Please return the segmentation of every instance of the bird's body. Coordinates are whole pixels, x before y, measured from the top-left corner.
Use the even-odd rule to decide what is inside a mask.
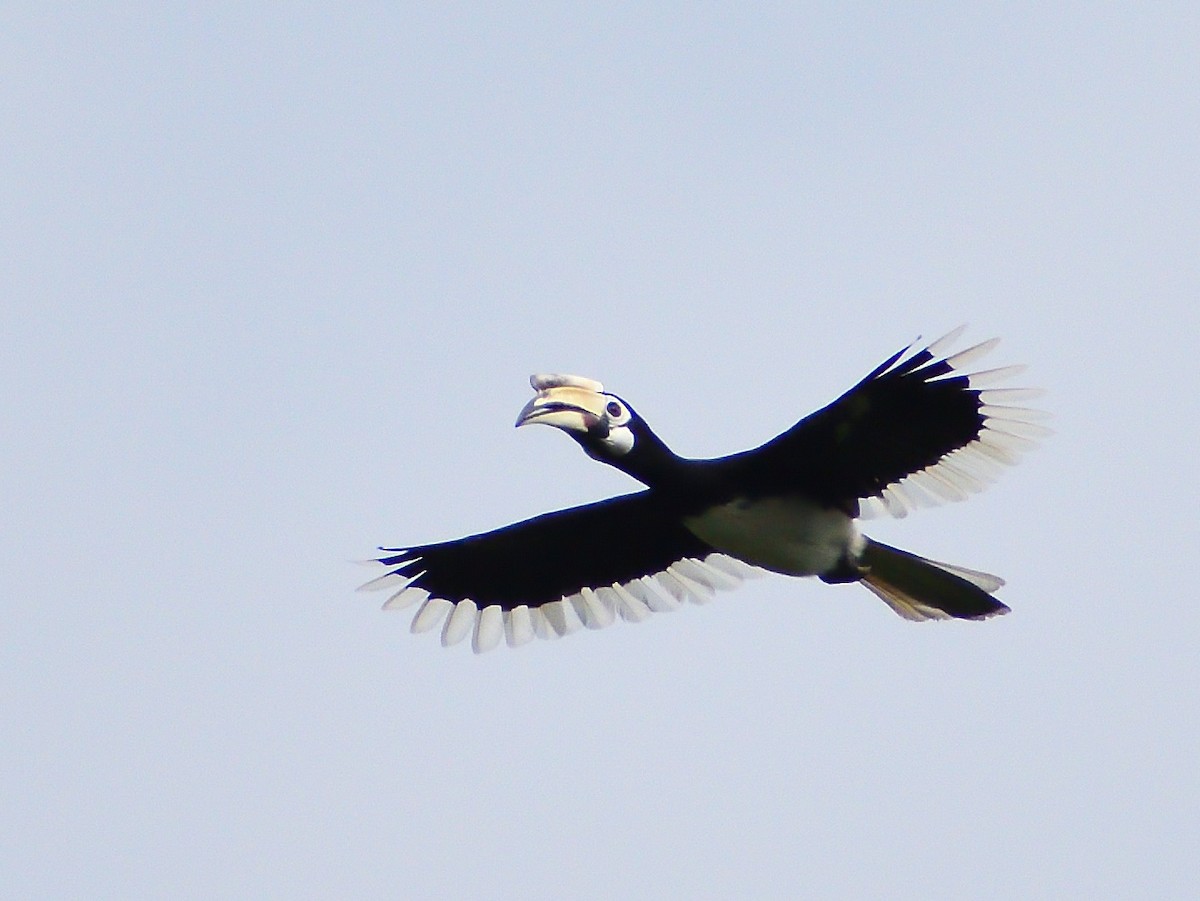
[[[682,518],[684,525],[698,537],[719,551],[773,572],[793,576],[813,576],[835,571],[840,562],[861,552],[863,538],[853,518],[841,509],[821,505],[801,496],[751,498],[740,496],[708,508],[700,513]]]
[[[487,650],[505,639],[514,647],[535,637],[554,638],[584,626],[597,629],[621,618],[635,621],[688,600],[700,602],[764,570],[834,582],[860,582],[907,619],[984,618],[1009,609],[991,595],[1004,583],[994,576],[922,558],[871,540],[857,526],[861,514],[881,511],[901,517],[917,506],[962,499],[991,481],[999,464],[1009,463],[1044,430],[1033,422],[1040,413],[1011,405],[1033,391],[987,387],[1013,374],[1019,367],[965,375],[959,368],[992,348],[994,340],[942,359],[937,353],[957,337],[958,331],[924,349],[895,353],[839,399],[757,448],[713,460],[684,459],[674,454],[625,401],[589,378],[536,374],[530,381],[536,393],[516,422],[555,425],[576,440],[588,455],[624,471],[647,487],[636,493],[548,514],[487,533],[431,545],[394,549],[376,560],[389,571],[363,587],[393,589],[385,608],[419,607],[412,630],[423,631],[441,626],[443,644],[453,644],[472,634],[475,651]]]

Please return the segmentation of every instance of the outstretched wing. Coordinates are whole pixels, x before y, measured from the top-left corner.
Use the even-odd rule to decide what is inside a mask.
[[[476,653],[495,647],[503,637],[514,647],[537,637],[555,638],[582,627],[601,628],[620,618],[639,622],[652,612],[676,609],[684,599],[702,603],[711,599],[714,588],[730,588],[759,570],[716,551],[691,533],[646,490],[579,507],[549,513],[493,531],[456,540],[404,549],[380,548],[388,554],[375,560],[390,571],[362,587],[393,590],[383,608],[400,609],[420,605],[411,627],[415,633],[441,627],[443,645],[458,643],[471,633]]]
[[[893,355],[837,400],[807,417],[771,441],[740,456],[745,471],[775,485],[784,485],[832,505],[849,505],[861,500],[863,516],[882,510],[901,517],[914,507],[964,499],[993,481],[1000,465],[1016,462],[1017,456],[1048,431],[1034,422],[1046,414],[1010,405],[1041,393],[1032,389],[990,388],[1025,369],[1020,365],[967,374],[963,369],[996,346],[997,338],[941,359],[941,352],[961,334],[962,328],[913,353],[911,346]]]

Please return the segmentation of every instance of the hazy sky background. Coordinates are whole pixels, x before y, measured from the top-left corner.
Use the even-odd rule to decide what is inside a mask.
[[[9,4],[0,27],[0,605],[0,894],[15,898],[585,897],[1170,898],[1194,893],[1200,833],[1196,459],[1200,272],[1200,15],[1194,4],[922,4],[292,5]],[[451,538],[635,487],[549,429],[512,429],[532,371],[580,372],[625,395],[679,453],[716,456],[758,444],[834,397],[918,333],[933,338],[966,320],[970,338],[1005,337],[989,363],[1027,362],[1058,434],[983,496],[867,530],[906,549],[1005,575],[1012,616],[984,623],[905,623],[862,588],[770,577],[673,615],[476,658],[463,646],[446,650],[355,589],[372,548]]]

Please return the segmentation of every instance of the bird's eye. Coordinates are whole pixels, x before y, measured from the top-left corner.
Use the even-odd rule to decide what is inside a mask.
[[[616,418],[620,417],[623,411],[621,405],[615,401],[610,401],[605,408],[609,416]]]

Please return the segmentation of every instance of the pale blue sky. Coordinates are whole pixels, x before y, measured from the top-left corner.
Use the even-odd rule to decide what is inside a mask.
[[[1183,897],[1194,890],[1200,818],[1195,450],[1200,278],[1200,15],[1191,4],[662,5],[237,5],[10,5],[0,27],[0,381],[0,697],[0,871],[11,897],[936,898]],[[993,363],[1029,362],[1028,382],[1046,387],[1057,435],[983,496],[867,530],[915,552],[1003,574],[1013,615],[985,623],[907,624],[861,588],[771,577],[672,616],[478,657],[419,635],[353,588],[370,573],[348,563],[375,547],[451,538],[633,487],[552,430],[511,428],[535,370],[597,377],[630,400],[679,453],[715,456],[759,443],[832,398],[917,334],[932,338],[966,320],[970,338],[1005,337]]]

